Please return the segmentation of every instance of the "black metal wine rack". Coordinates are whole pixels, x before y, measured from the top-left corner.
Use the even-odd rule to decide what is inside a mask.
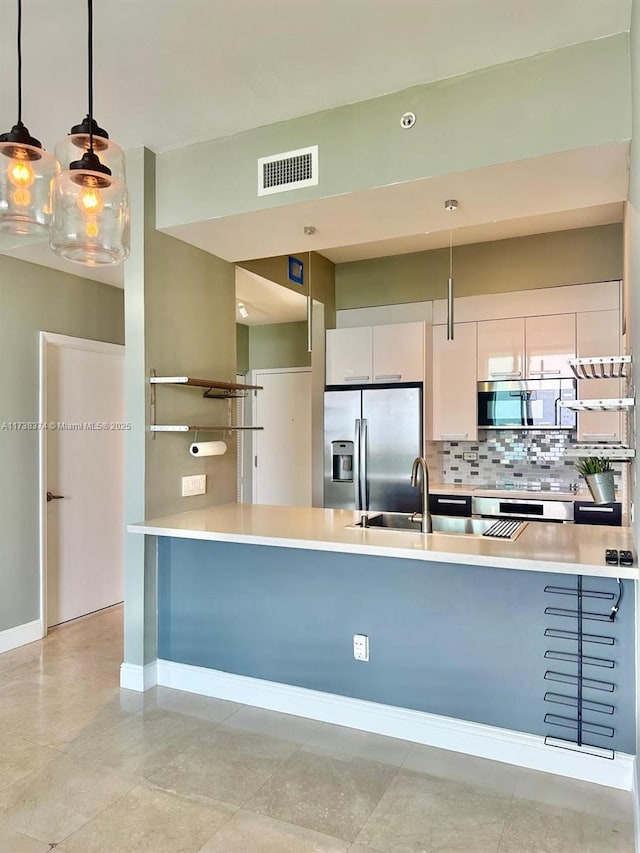
[[[612,623],[616,618],[622,595],[622,585],[619,579],[617,594],[585,588],[583,576],[579,575],[575,587],[547,585],[543,591],[554,596],[569,596],[575,598],[575,608],[549,606],[545,608],[545,615],[557,618],[557,626],[545,629],[545,637],[563,641],[564,649],[547,649],[544,658],[555,663],[552,668],[545,671],[544,680],[561,686],[545,693],[543,701],[559,707],[545,714],[544,721],[553,730],[563,730],[557,735],[549,734],[544,738],[547,745],[610,759],[615,757],[614,749],[592,742],[612,740],[616,731],[611,724],[616,704],[603,700],[614,694],[616,687],[614,681],[598,677],[598,670],[615,670],[615,659],[600,655],[612,652],[597,647],[608,647],[611,651],[617,642],[614,636],[589,632],[589,623]],[[607,613],[598,612],[598,602],[614,602]]]

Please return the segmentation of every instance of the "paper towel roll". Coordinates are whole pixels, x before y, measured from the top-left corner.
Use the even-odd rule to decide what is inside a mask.
[[[223,441],[211,441],[207,442],[191,443],[189,450],[190,454],[195,457],[199,457],[223,455],[227,450],[227,444]]]

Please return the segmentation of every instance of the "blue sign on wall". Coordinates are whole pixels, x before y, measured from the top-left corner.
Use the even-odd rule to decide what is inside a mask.
[[[289,280],[299,285],[303,285],[304,279],[304,265],[302,261],[292,256],[289,256],[288,261],[288,276]]]

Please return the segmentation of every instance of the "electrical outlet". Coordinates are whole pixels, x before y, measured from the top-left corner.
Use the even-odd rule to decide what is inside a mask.
[[[467,451],[463,453],[463,461],[470,462],[476,462],[478,459],[478,453],[475,451]]]
[[[368,662],[369,660],[369,639],[367,635],[361,634],[355,634],[353,637],[353,651],[354,659],[359,661]]]
[[[188,476],[182,477],[182,496],[184,497],[206,494],[206,474],[200,474],[198,475]]]

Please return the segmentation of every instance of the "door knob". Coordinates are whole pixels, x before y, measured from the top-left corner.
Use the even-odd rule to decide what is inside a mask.
[[[46,496],[47,502],[52,502],[50,501],[64,499],[64,495],[58,495],[51,493],[53,492],[47,491]]]

